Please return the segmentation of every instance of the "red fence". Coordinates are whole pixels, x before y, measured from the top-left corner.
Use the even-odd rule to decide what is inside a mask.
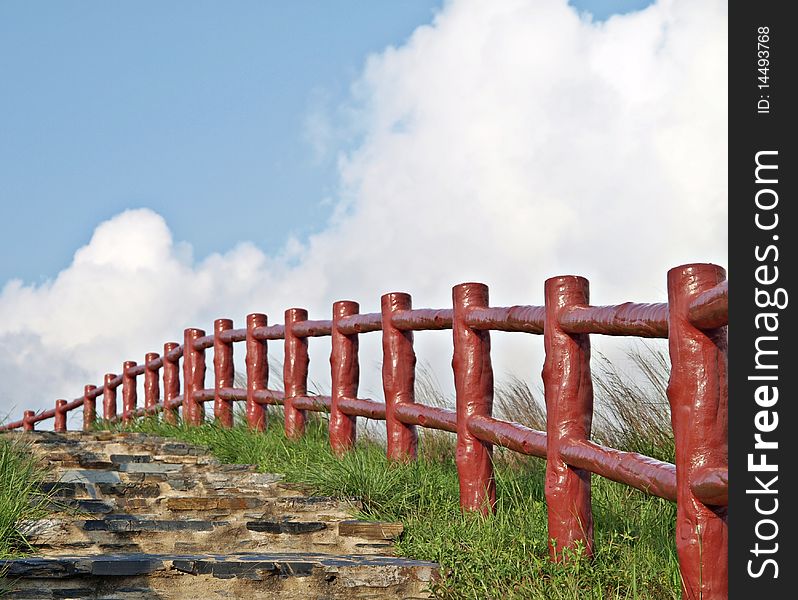
[[[676,543],[686,599],[720,600],[727,597],[727,459],[727,355],[728,287],[723,268],[706,263],[677,267],[668,272],[668,303],[590,306],[588,280],[574,276],[555,277],[545,282],[545,306],[489,307],[487,286],[469,282],[453,287],[453,309],[413,309],[409,294],[391,293],[382,296],[380,313],[360,314],[357,302],[335,302],[331,320],[312,321],[304,309],[287,309],[283,325],[268,325],[265,314],[248,314],[245,329],[234,329],[231,319],[216,319],[211,336],[198,329],[186,329],[183,344],[165,343],[162,355],[146,353],[144,365],[125,361],[121,375],[106,374],[102,387],[86,385],[82,396],[72,401],[57,400],[54,408],[37,414],[25,410],[24,418],[0,428],[33,430],[36,423],[54,417],[55,431],[66,431],[66,412],[83,406],[84,430],[92,427],[96,418],[96,399],[102,395],[104,419],[125,421],[162,410],[164,419],[173,423],[182,405],[184,422],[195,426],[204,420],[204,403],[213,401],[215,418],[223,427],[232,425],[232,402],[245,401],[248,426],[262,430],[267,416],[263,405],[283,404],[287,436],[302,436],[307,411],[328,411],[330,445],[340,455],[355,446],[357,416],[386,421],[388,458],[407,462],[416,458],[417,426],[448,431],[457,434],[456,460],[462,509],[486,513],[494,509],[496,494],[491,455],[494,444],[547,460],[545,492],[548,509],[548,534],[552,559],[560,561],[564,549],[580,545],[592,555],[591,472],[677,503]],[[668,338],[672,371],[667,389],[676,448],[675,465],[597,444],[590,440],[593,400],[590,366],[590,334]],[[543,377],[547,420],[546,433],[492,417],[493,385],[489,330],[543,334],[545,350]],[[413,331],[452,329],[456,412],[414,403],[415,359]],[[382,330],[384,403],[357,397],[359,376],[358,335]],[[308,396],[308,337],[331,336],[331,396]],[[284,392],[268,388],[267,342],[284,339]],[[233,388],[233,343],[246,342],[247,389]],[[214,387],[205,388],[205,350],[213,347]],[[144,407],[138,408],[136,377],[144,376]],[[116,390],[122,386],[122,411],[117,415]],[[179,361],[182,357],[183,391],[180,395]],[[162,371],[163,399],[158,373]]]

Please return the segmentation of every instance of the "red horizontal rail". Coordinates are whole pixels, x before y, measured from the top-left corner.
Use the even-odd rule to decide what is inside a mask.
[[[304,396],[294,397],[293,400],[294,407],[299,410],[305,410],[321,412],[324,411],[329,412],[331,407],[332,400],[330,396],[323,396]]]
[[[284,339],[285,335],[285,329],[284,325],[277,325],[257,327],[253,331],[254,339],[263,341],[268,340],[277,340]]]
[[[125,374],[130,377],[135,377],[144,374],[148,367],[144,364],[140,364],[129,368],[125,370]]]
[[[214,335],[211,334],[198,337],[194,340],[193,345],[194,349],[198,351],[207,349],[213,347],[214,339]]]
[[[386,412],[386,407],[384,403],[376,402],[370,399],[357,399],[345,397],[340,399],[338,405],[340,410],[345,414],[351,416],[360,416],[375,420],[385,420]]]
[[[395,406],[395,412],[396,416],[400,422],[410,425],[417,425],[432,429],[435,429],[457,433],[457,423],[456,412],[451,410],[411,403],[402,403]]]
[[[542,335],[544,327],[545,308],[541,306],[514,306],[507,307],[472,308],[465,317],[465,323],[470,327],[477,330],[495,330],[513,332],[524,332]]]
[[[337,326],[340,333],[348,335],[378,331],[382,330],[382,317],[381,313],[370,313],[368,314],[356,314],[341,318],[338,322]]]
[[[468,430],[480,440],[504,447],[523,454],[544,458],[547,454],[547,448],[546,433],[528,428],[517,423],[503,421],[482,415],[475,415],[468,420]]]
[[[652,495],[676,501],[676,471],[674,465],[635,453],[622,451],[606,447],[587,440],[565,443],[560,449],[561,455],[570,466],[589,470],[606,478],[632,487]]]
[[[728,279],[724,281],[696,297],[691,303],[688,312],[688,318],[693,325],[698,328],[704,330],[717,328],[723,326],[728,325]]]
[[[649,304],[625,303],[620,305],[606,306],[574,306],[561,316],[559,322],[564,331],[571,334],[598,334],[618,336],[632,336],[652,338],[668,338],[668,305],[664,303]]]
[[[292,331],[294,336],[302,338],[305,337],[319,337],[332,335],[332,320],[307,320],[294,323],[292,327]]]
[[[80,397],[71,401],[64,405],[63,410],[70,411],[82,406],[83,406],[84,402],[84,398]]]
[[[219,332],[219,338],[222,342],[227,344],[237,342],[246,341],[246,335],[247,331],[244,327],[244,329],[230,329]]]
[[[397,329],[405,331],[438,330],[452,329],[453,313],[452,309],[412,309],[410,310],[404,310],[394,313],[391,318],[392,325]]]

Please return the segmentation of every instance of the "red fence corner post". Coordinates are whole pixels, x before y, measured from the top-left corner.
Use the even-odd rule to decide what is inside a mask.
[[[256,401],[255,392],[268,389],[269,370],[267,341],[255,339],[254,330],[260,327],[266,327],[268,323],[267,315],[260,313],[253,313],[246,316],[246,357],[245,361],[247,376],[246,418],[248,427],[255,431],[264,431],[267,421],[267,413],[263,405]],[[284,395],[288,396],[287,390]]]
[[[221,426],[225,428],[233,427],[233,401],[221,397],[220,392],[221,388],[231,388],[234,384],[233,342],[223,342],[221,338],[221,333],[234,327],[231,319],[220,318],[214,321],[214,378],[215,382],[214,411],[214,419]]]
[[[544,335],[545,358],[543,372],[544,392],[547,415],[547,456],[545,493],[548,511],[548,537],[551,558],[556,561],[562,560],[564,550],[575,550],[581,545],[585,556],[593,556],[593,520],[591,506],[591,471],[569,467],[560,455],[560,447],[567,442],[590,439],[593,410],[593,393],[590,369],[590,342],[588,334],[570,334],[564,331],[559,321],[561,315],[572,307],[589,305],[589,284],[585,278],[573,276],[562,276],[548,279],[545,283],[545,312]]]
[[[93,429],[96,421],[96,396],[93,394],[96,389],[95,385],[88,384],[84,386],[83,419],[83,431],[89,431]]]
[[[496,503],[496,489],[492,461],[492,444],[478,439],[468,429],[468,420],[475,415],[492,416],[494,385],[490,354],[490,331],[472,329],[465,322],[466,313],[473,307],[488,307],[489,297],[488,286],[478,283],[465,283],[453,287],[453,320],[452,325],[454,348],[452,364],[456,395],[457,433],[456,463],[459,477],[460,503],[462,509],[487,514],[493,511]]]
[[[671,360],[671,375],[667,390],[671,411],[676,450],[677,508],[676,541],[685,600],[720,600],[728,597],[728,530],[726,506],[706,506],[696,497],[691,488],[694,476],[700,468],[726,468],[728,464],[728,404],[727,327],[703,331],[692,325],[688,318],[690,303],[698,295],[725,280],[725,270],[718,266],[709,264],[692,264],[673,268],[668,273],[669,325],[669,348]]]
[[[158,369],[149,368],[149,364],[159,358],[158,353],[150,352],[145,355],[144,390],[144,406],[147,415],[155,414],[155,408],[160,399],[160,390],[158,373]]]
[[[23,431],[35,431],[35,425],[33,419],[35,416],[35,411],[31,410],[25,410],[23,414]]]
[[[347,415],[341,412],[338,405],[342,398],[356,398],[359,384],[358,334],[345,335],[338,330],[338,323],[342,318],[359,313],[359,306],[357,302],[349,301],[339,301],[334,303],[331,338],[331,355],[330,359],[332,380],[331,391],[331,408],[329,420],[329,435],[331,447],[336,454],[340,455],[351,449],[356,441],[356,417]]]
[[[393,325],[392,318],[396,312],[413,309],[411,295],[404,293],[388,293],[381,297],[383,359],[382,374],[386,410],[387,456],[389,460],[408,462],[415,460],[417,456],[417,432],[415,426],[402,423],[395,415],[396,405],[404,403],[415,403],[415,379],[416,357],[413,346],[413,332],[399,330]]]
[[[116,375],[112,373],[107,373],[104,375],[103,398],[103,418],[106,420],[111,420],[116,418],[117,414],[117,410],[116,387],[112,386],[111,383],[116,377]]]
[[[54,428],[54,432],[65,432],[67,429],[67,415],[64,408],[68,401],[64,399],[58,399],[55,403]]]
[[[177,408],[173,408],[169,406],[172,400],[179,396],[180,392],[179,365],[179,358],[171,358],[171,353],[179,347],[178,342],[165,342],[163,350],[163,385],[164,389],[163,408],[163,421],[174,426],[177,422]]]
[[[135,375],[129,374],[129,370],[137,366],[136,361],[124,361],[122,371],[122,422],[128,422],[133,418],[133,414],[137,407],[137,398],[136,379]]]
[[[186,425],[200,426],[204,420],[204,404],[195,400],[194,396],[195,392],[204,389],[206,366],[204,349],[195,349],[194,342],[199,338],[205,336],[205,331],[194,328],[184,329],[183,359],[184,389],[183,412],[183,420]]]
[[[298,439],[304,434],[306,418],[306,411],[294,408],[294,398],[307,395],[307,383],[309,364],[308,342],[307,338],[296,336],[293,332],[293,324],[309,319],[307,310],[300,308],[290,308],[285,311],[284,319],[284,362],[283,375],[285,395],[284,405],[285,435],[290,439]]]

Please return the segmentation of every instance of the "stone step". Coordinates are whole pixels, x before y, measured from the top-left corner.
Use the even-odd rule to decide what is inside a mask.
[[[248,520],[161,519],[156,515],[111,515],[87,519],[49,518],[26,523],[23,530],[33,547],[49,555],[62,555],[82,551],[104,551],[119,550],[156,553],[173,552],[232,552],[242,550],[255,550],[379,554],[392,554],[392,540],[403,531],[400,523],[370,523],[353,520],[301,520],[282,518],[255,518]]]
[[[87,598],[110,600],[140,600],[152,598],[195,599],[200,588],[203,596],[223,598],[421,598],[426,596],[436,565],[392,558],[393,540],[402,533],[402,524],[359,521],[350,516],[363,507],[357,500],[314,496],[307,486],[283,481],[280,474],[259,473],[255,465],[225,465],[210,456],[206,449],[145,434],[36,432],[23,435],[47,470],[47,481],[40,488],[51,496],[52,517],[26,523],[28,537],[42,555],[29,559],[1,562],[16,587],[10,597],[26,599]]]
[[[438,570],[434,563],[382,556],[328,555],[313,553],[269,553],[238,553],[226,555],[200,554],[146,554],[142,553],[43,557],[0,561],[0,570],[6,569],[12,597],[22,600],[88,599],[99,600],[142,600],[147,599],[188,600],[197,598],[200,589],[202,597],[301,600],[309,598],[324,598],[329,600],[391,598],[410,600],[430,597],[430,589]]]

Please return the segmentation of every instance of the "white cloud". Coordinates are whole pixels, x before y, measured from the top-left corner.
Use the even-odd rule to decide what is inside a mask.
[[[10,281],[0,294],[0,350],[2,374],[0,414],[10,406],[51,406],[55,396],[77,397],[83,384],[175,338],[188,326],[211,328],[214,317],[230,316],[240,325],[246,312],[263,311],[279,322],[286,306],[307,306],[315,318],[328,318],[330,302],[344,298],[359,300],[363,311],[377,310],[381,292],[410,291],[417,306],[447,306],[452,284],[468,280],[490,284],[493,304],[541,303],[544,278],[571,272],[591,278],[594,302],[664,301],[666,269],[685,262],[726,262],[727,165],[726,3],[719,0],[663,0],[642,11],[595,24],[581,17],[562,0],[510,1],[452,0],[429,26],[420,27],[404,45],[370,57],[352,95],[363,138],[356,150],[340,159],[341,193],[338,209],[326,230],[303,243],[293,239],[282,254],[269,258],[249,242],[196,264],[183,244],[175,244],[164,219],[148,210],[127,211],[100,225],[87,245],[76,252],[73,263],[49,283],[28,286]],[[438,366],[443,381],[451,350],[445,336],[418,334],[420,352]],[[363,336],[364,387],[370,394],[380,389],[372,368],[379,356],[378,340]],[[497,345],[498,366],[537,374],[540,366],[510,357],[510,346]],[[314,378],[325,382],[324,344],[317,344]],[[326,148],[331,129],[316,122]],[[520,336],[512,348],[540,345]]]

